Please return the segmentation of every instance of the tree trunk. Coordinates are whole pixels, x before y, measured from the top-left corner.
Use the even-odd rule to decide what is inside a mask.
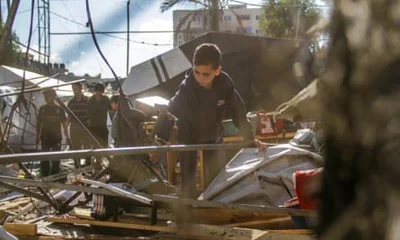
[[[326,163],[323,176],[317,233],[321,239],[400,239],[400,231],[397,225],[400,215],[400,186],[399,182],[400,170],[399,158],[400,154],[400,49],[398,40],[400,36],[400,16],[392,9],[400,4],[400,0],[389,0],[375,1],[371,0],[359,1],[336,0],[331,23],[331,41],[327,68],[322,80],[324,95],[323,106],[325,110],[323,119],[326,133]]]
[[[214,31],[218,32],[219,30],[219,19],[220,15],[219,0],[212,0],[210,1],[211,5],[209,11],[210,15],[209,20],[209,27],[210,31]]]
[[[11,7],[9,10],[6,22],[4,25],[0,38],[0,62],[1,62],[4,55],[3,53],[6,45],[7,41],[11,35],[11,31],[12,27],[15,17],[17,11],[19,6],[20,0],[14,0],[12,3]]]

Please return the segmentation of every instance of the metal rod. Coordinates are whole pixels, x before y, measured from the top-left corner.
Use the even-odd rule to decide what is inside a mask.
[[[84,131],[91,139],[91,140],[95,142],[95,143],[98,147],[102,147],[102,145],[100,143],[94,136],[80,120],[70,108],[66,105],[58,98],[56,98],[56,102],[60,105],[60,107],[64,109],[68,114],[70,116],[77,122]]]
[[[42,88],[25,89],[23,93],[25,93],[36,92],[41,91],[47,89],[51,89],[56,87],[60,87],[70,85],[74,83],[82,82],[86,80],[84,79],[78,79],[80,80],[76,80],[64,83],[51,86],[41,87]],[[0,97],[4,97],[8,96],[21,94],[22,92],[20,91],[15,91],[15,92],[0,94]]]
[[[30,197],[46,202],[50,204],[52,204],[52,202],[47,198],[37,193],[35,193],[17,186],[16,186],[2,182],[0,182],[0,186],[8,189],[12,191],[18,192]]]
[[[15,84],[19,84],[23,81],[21,80],[17,81],[12,81],[0,83],[0,86]],[[38,77],[28,78],[30,79],[26,79],[24,80],[29,81],[39,79],[47,76],[39,76]],[[58,73],[53,75],[52,75],[47,78],[53,78],[58,76],[60,74]],[[35,85],[37,85],[36,83]],[[31,87],[30,85],[29,87]]]
[[[43,199],[47,199],[46,202],[50,203],[53,208],[57,209],[59,208],[58,204],[54,201],[53,200],[49,195],[41,186],[36,187],[38,188],[38,189],[41,193],[43,197]],[[22,163],[19,163],[19,166],[23,171],[30,179],[34,179],[31,173]]]
[[[67,151],[42,152],[38,153],[30,153],[12,154],[0,155],[0,164],[4,164],[26,162],[35,160],[42,161],[79,158],[84,158],[92,156],[94,157],[109,156],[120,156],[129,155],[144,154],[153,152],[175,152],[188,151],[207,150],[230,149],[235,149],[247,147],[251,146],[254,143],[251,141],[249,142],[238,143],[220,144],[208,144],[186,145],[176,145],[154,146],[129,147],[109,149],[110,148],[96,149],[90,149]]]
[[[135,193],[150,199],[156,202],[171,204],[184,205],[195,205],[199,207],[216,208],[223,208],[227,209],[249,211],[254,212],[275,213],[290,214],[294,216],[315,216],[315,211],[297,209],[283,208],[267,206],[248,205],[244,204],[230,203],[224,203],[201,200],[192,199],[184,198],[180,198],[173,196],[161,195],[155,194]],[[64,190],[84,192],[95,194],[113,196],[124,197],[120,195],[105,189],[80,186],[69,184],[65,184],[49,182],[43,182],[0,176],[0,181],[5,182],[13,183],[30,186],[42,186],[48,188],[62,189]]]
[[[0,176],[0,184],[9,183],[17,184],[27,186],[36,187],[40,187],[58,189],[62,190],[73,191],[89,193],[101,195],[121,197],[128,198],[127,196],[108,190],[110,189],[99,188],[95,188],[77,185],[71,184],[65,184],[53,182],[48,182],[38,181],[23,179],[14,178],[12,177]],[[148,198],[151,202],[150,198],[146,196],[142,198]],[[45,201],[43,197],[40,199]],[[47,199],[46,202],[48,202]]]
[[[135,194],[122,189],[111,186],[104,183],[83,178],[78,180],[79,181],[86,184],[93,185],[100,187],[101,187],[117,194],[122,197],[124,197],[140,202],[145,204],[150,205],[152,204],[152,200],[149,198],[144,197],[138,194]]]
[[[129,70],[129,66],[130,48],[130,32],[129,34],[130,28],[130,0],[128,0],[127,3],[127,54],[126,71],[126,75],[128,78]]]
[[[90,32],[53,32],[49,34],[52,35],[87,35],[92,33]],[[165,31],[129,31],[129,33],[136,33],[140,34],[145,33],[173,33],[174,31],[167,30]],[[126,31],[95,31],[96,34],[125,34],[128,32]]]
[[[68,199],[60,206],[60,210],[58,210],[62,213],[68,212],[70,207],[69,206],[70,202],[71,203],[82,194],[81,192],[77,192],[74,194]],[[104,175],[108,173],[108,168],[104,169],[92,178],[94,179],[92,180],[97,180],[104,176]]]

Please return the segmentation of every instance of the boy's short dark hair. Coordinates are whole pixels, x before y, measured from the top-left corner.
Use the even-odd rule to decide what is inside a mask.
[[[120,103],[119,102],[120,96],[118,95],[113,95],[110,100],[110,102]]]
[[[80,88],[81,89],[83,89],[83,84],[80,82],[76,82],[71,84],[73,85],[71,86],[76,86]]]
[[[222,56],[221,52],[217,45],[210,43],[203,43],[196,48],[193,58],[193,63],[195,66],[202,65],[212,65],[213,69],[217,69],[221,64],[221,60]]]
[[[96,83],[95,87],[94,88],[95,92],[100,92],[104,93],[105,89],[105,87],[103,83]]]

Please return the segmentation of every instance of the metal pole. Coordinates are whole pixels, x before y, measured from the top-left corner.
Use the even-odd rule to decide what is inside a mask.
[[[90,32],[53,32],[49,34],[52,35],[88,35],[92,33]],[[161,30],[159,31],[129,31],[129,33],[133,34],[154,33],[172,33],[175,31],[165,30],[166,31]],[[126,34],[127,32],[125,31],[95,31],[96,34]],[[184,31],[180,31],[178,32],[182,32]]]
[[[30,191],[19,187],[17,186],[11,185],[4,182],[0,182],[0,186],[8,189],[12,191],[18,192],[30,197],[46,202],[50,204],[53,204],[49,199],[41,195]]]
[[[297,1],[297,12],[296,27],[295,37],[296,41],[298,38],[299,26],[300,22],[299,24],[300,18],[300,13],[301,5],[299,5],[299,1]]]
[[[165,152],[174,152],[189,151],[206,150],[229,149],[235,149],[247,147],[251,146],[254,143],[251,141],[249,142],[238,143],[220,144],[208,144],[186,145],[177,145],[155,146],[127,147],[110,149],[106,148],[100,149],[90,149],[67,151],[42,152],[38,153],[28,153],[14,154],[0,155],[0,164],[4,164],[25,162],[37,160],[38,161],[44,161],[65,159],[82,158],[93,156],[93,157],[110,156],[118,156],[142,154],[158,152],[158,153]],[[276,144],[269,144],[272,145]]]
[[[48,45],[48,49],[46,53],[47,54],[46,61],[48,65],[50,62],[51,50],[50,37],[51,39],[50,31],[51,33],[50,25],[51,27],[50,16],[50,0],[47,0],[47,31]]]
[[[121,197],[132,199],[132,198],[120,193],[114,192],[108,189],[100,188],[89,187],[72,184],[65,184],[54,182],[48,182],[38,181],[23,179],[14,178],[12,177],[0,176],[0,186],[9,187],[14,187],[14,189],[10,189],[22,193],[28,195],[26,196],[31,196],[40,200],[48,202],[47,200],[40,195],[39,196],[33,195],[28,191],[30,193],[22,192],[22,190],[27,191],[18,187],[7,184],[8,183],[16,184],[33,187],[37,187],[41,186],[41,187],[57,189],[71,191],[83,192],[101,195]],[[143,201],[146,199],[148,200],[146,204],[151,205],[151,198],[141,196],[141,200]]]
[[[71,81],[64,83],[60,84],[51,86],[41,87],[39,88],[25,89],[23,93],[25,93],[36,92],[41,91],[47,89],[52,89],[52,88],[64,86],[71,85],[71,84],[85,81],[85,79],[81,79],[77,80]],[[8,93],[0,94],[0,97],[4,97],[8,96],[17,95],[22,93],[21,91],[17,91]]]
[[[130,28],[130,0],[128,0],[127,3],[127,54],[126,71],[126,75],[128,78],[129,70],[129,65],[130,49],[130,32],[129,34]]]
[[[223,208],[235,210],[241,210],[254,212],[275,213],[290,214],[294,216],[315,216],[315,211],[307,210],[273,207],[274,206],[255,205],[251,205],[232,203],[224,203],[216,202],[205,200],[200,200],[185,198],[180,198],[173,196],[155,194],[135,193],[156,202],[159,202],[168,204],[191,205],[195,205],[199,207],[216,208]],[[111,196],[124,197],[119,194],[110,191],[105,189],[80,186],[69,184],[65,184],[50,182],[41,182],[16,178],[0,176],[0,181],[19,184],[29,186],[37,186],[41,185],[47,187],[72,191],[86,192],[88,193]]]

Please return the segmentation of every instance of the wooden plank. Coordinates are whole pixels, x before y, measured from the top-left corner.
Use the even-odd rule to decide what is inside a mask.
[[[7,223],[3,225],[3,228],[11,234],[13,235],[20,236],[36,236],[37,232],[37,225],[35,224],[21,224]]]
[[[294,225],[291,217],[282,217],[280,218],[274,218],[270,219],[256,220],[244,222],[240,222],[228,224],[227,224],[223,226],[230,227],[243,227],[261,229],[283,229],[283,228],[287,229],[296,227]]]
[[[274,232],[258,230],[242,228],[234,228],[218,226],[210,225],[192,224],[194,225],[184,225],[177,229],[177,235],[181,236],[198,239],[206,239],[239,240],[312,240],[311,236],[303,234],[282,232]]]
[[[58,223],[76,224],[83,225],[100,226],[107,227],[120,228],[135,229],[151,231],[164,232],[175,232],[175,230],[170,228],[165,224],[149,225],[144,224],[124,223],[118,222],[96,221],[80,219],[76,219],[68,218],[70,219],[62,218],[52,217],[48,219],[49,222]]]
[[[287,217],[289,214],[275,213],[264,213],[248,211],[230,209],[218,208],[193,208],[187,213],[190,214],[190,219],[192,219],[192,222],[204,224],[210,224],[221,225],[237,223],[242,222],[246,222],[260,220],[268,220],[278,218]]]
[[[197,189],[201,192],[205,190],[205,180],[204,163],[203,151],[201,150],[198,151],[199,156],[200,166],[200,180],[199,189]],[[197,167],[197,164],[196,165]],[[197,171],[196,172],[197,174]]]
[[[168,180],[172,185],[176,185],[175,167],[177,162],[177,153],[175,152],[167,152],[167,176]],[[175,128],[172,131],[171,135],[169,140],[170,144],[176,144],[176,138],[177,132]]]
[[[0,210],[0,222],[3,222],[5,218],[7,215],[6,211],[4,210]]]

